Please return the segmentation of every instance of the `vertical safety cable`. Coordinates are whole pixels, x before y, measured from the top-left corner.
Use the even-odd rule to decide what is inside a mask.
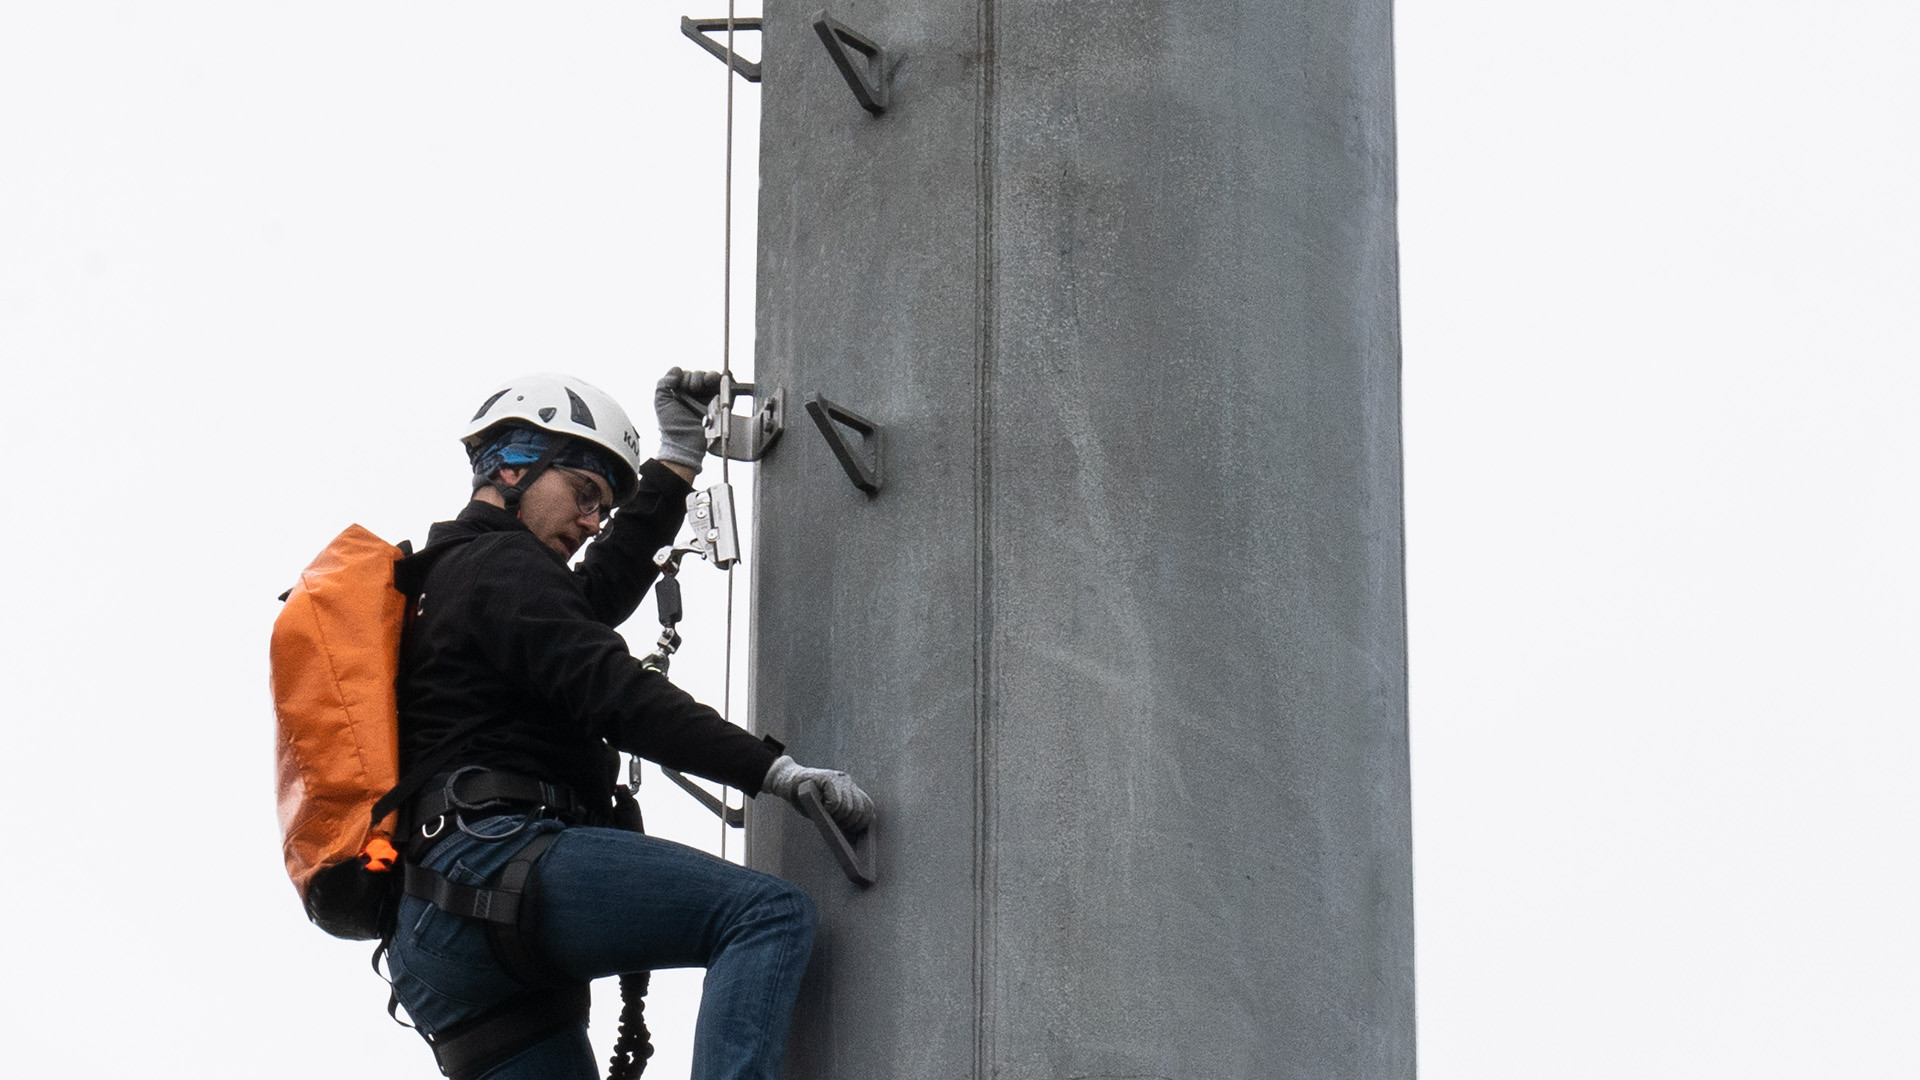
[[[974,471],[973,724],[973,1000],[974,1014],[972,1080],[989,1080],[995,1073],[996,1024],[998,859],[994,780],[999,748],[994,676],[995,595],[993,549],[995,381],[998,339],[995,267],[996,147],[999,126],[997,82],[998,0],[980,0],[976,10],[977,71],[976,96],[976,218]]]
[[[733,172],[735,53],[735,0],[728,0],[726,60],[722,67],[727,89],[726,100],[723,200],[723,289],[722,356],[723,387],[731,391],[732,377],[730,358],[731,319],[732,187]],[[730,723],[731,674],[733,646],[734,567],[726,568],[727,590],[723,668],[722,717]],[[730,484],[728,448],[732,409],[729,401],[725,413],[730,417],[720,430],[722,484]],[[726,859],[728,826],[723,813],[720,817],[720,858]],[[723,808],[728,801],[728,790],[722,785],[720,796]]]

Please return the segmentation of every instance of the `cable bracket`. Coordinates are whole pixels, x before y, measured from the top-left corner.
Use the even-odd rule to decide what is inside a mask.
[[[776,388],[762,401],[751,383],[735,383],[728,377],[723,377],[723,390],[707,404],[703,423],[710,453],[739,461],[757,461],[777,442],[784,430],[783,417],[784,393]],[[737,415],[732,412],[733,401],[742,394],[760,400],[760,408],[752,415]]]

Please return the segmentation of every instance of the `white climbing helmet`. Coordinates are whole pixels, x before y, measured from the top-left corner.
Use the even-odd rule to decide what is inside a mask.
[[[585,381],[566,375],[546,373],[524,376],[509,382],[487,397],[473,416],[461,438],[470,455],[488,444],[503,427],[526,426],[577,438],[607,450],[622,470],[615,492],[615,503],[625,503],[637,489],[640,439],[623,409],[611,396]]]

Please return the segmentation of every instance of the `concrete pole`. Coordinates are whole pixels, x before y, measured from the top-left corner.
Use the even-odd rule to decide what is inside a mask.
[[[802,883],[822,904],[823,936],[796,1019],[788,1075],[811,1080],[1412,1078],[1414,1058],[1390,4],[1383,0],[835,0],[831,15],[890,49],[891,105],[882,117],[863,112],[810,25],[816,1],[766,0],[756,373],[788,394],[787,433],[759,470],[750,697],[755,720],[804,762],[849,768],[879,799],[879,886],[856,890],[797,815],[755,807],[749,861]],[[884,486],[871,498],[855,489],[800,406],[816,392],[880,423]]]

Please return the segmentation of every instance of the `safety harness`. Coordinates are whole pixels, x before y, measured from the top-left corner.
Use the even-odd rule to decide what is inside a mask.
[[[455,1080],[472,1080],[525,1049],[574,1024],[588,1021],[590,989],[552,965],[534,943],[538,911],[538,864],[559,837],[560,831],[542,831],[514,854],[488,886],[465,886],[424,865],[430,850],[456,831],[494,843],[520,835],[535,819],[552,818],[569,825],[624,826],[641,832],[638,805],[624,788],[618,789],[614,807],[594,807],[580,800],[570,787],[485,767],[466,766],[437,778],[403,812],[402,891],[448,913],[482,922],[492,953],[505,971],[528,989],[477,1017],[432,1034],[422,1032],[443,1074]],[[648,979],[645,972],[621,976],[622,1012],[609,1080],[638,1078],[652,1052],[643,1014]],[[497,834],[476,831],[467,820],[521,813],[527,818],[513,829]],[[374,962],[390,947],[393,928],[390,921]],[[389,1013],[397,1014],[397,994],[390,994]]]

